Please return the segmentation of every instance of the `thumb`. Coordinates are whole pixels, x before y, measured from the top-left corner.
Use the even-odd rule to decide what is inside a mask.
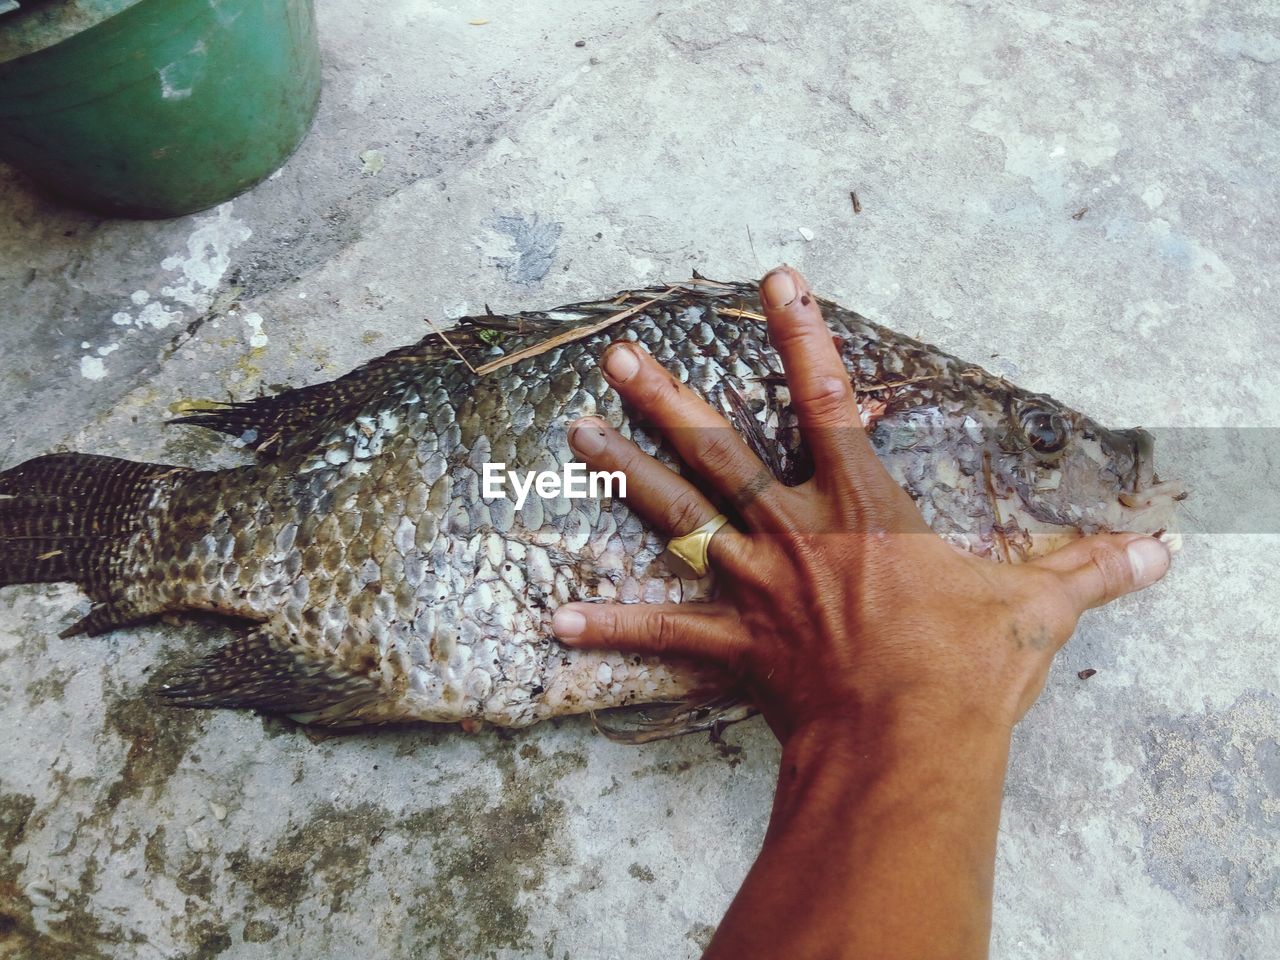
[[[1170,568],[1171,558],[1169,550],[1162,542],[1151,537],[1132,534],[1100,534],[1078,540],[1036,561],[1036,565],[1057,573],[1064,590],[1079,611],[1102,605],[1126,594],[1145,588],[1162,578]]]

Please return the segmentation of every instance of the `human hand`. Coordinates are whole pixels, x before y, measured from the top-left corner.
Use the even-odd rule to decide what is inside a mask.
[[[1169,552],[1158,540],[1128,533],[1086,537],[1044,558],[1015,566],[979,559],[953,547],[931,532],[908,496],[880,465],[861,426],[851,383],[808,285],[798,272],[782,266],[761,281],[769,335],[782,360],[795,410],[816,468],[811,480],[791,488],[779,483],[722,416],[633,342],[614,343],[603,356],[604,376],[638,415],[655,425],[705,483],[735,506],[746,528],[722,527],[709,544],[719,590],[713,602],[697,604],[565,604],[554,614],[553,630],[565,644],[700,658],[740,674],[758,707],[784,744],[801,730],[839,725],[859,738],[873,736],[887,722],[974,725],[1007,733],[1041,692],[1052,657],[1071,634],[1082,612],[1157,581],[1169,569]],[[584,418],[570,427],[570,443],[591,469],[625,472],[631,509],[672,536],[689,533],[719,512],[705,494],[597,418]]]

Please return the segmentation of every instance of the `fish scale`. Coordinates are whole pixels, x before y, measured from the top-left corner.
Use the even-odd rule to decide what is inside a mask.
[[[566,429],[578,416],[599,415],[656,457],[677,466],[643,423],[633,422],[600,373],[599,355],[612,338],[642,342],[677,377],[726,414],[767,463],[777,463],[787,481],[802,480],[807,462],[777,357],[766,339],[753,286],[695,281],[511,317],[472,317],[331,382],[189,415],[183,422],[227,432],[258,455],[254,464],[206,472],[67,454],[42,456],[0,476],[0,519],[0,584],[64,578],[84,584],[96,606],[71,632],[97,633],[164,613],[206,610],[251,623],[237,640],[170,677],[162,689],[175,704],[256,708],[334,726],[413,720],[527,725],[551,716],[659,701],[695,702],[723,690],[730,681],[689,665],[616,653],[569,650],[553,640],[548,624],[556,606],[572,600],[701,602],[714,594],[714,576],[682,581],[663,562],[664,539],[617,500],[529,497],[523,505],[480,495],[485,463],[504,462],[509,470],[554,470],[573,460]],[[823,301],[824,310],[856,388],[873,448],[939,535],[995,561],[1019,562],[1075,536],[1110,529],[1167,532],[1179,491],[1155,479],[1145,433],[1109,430],[1049,398],[1023,391],[976,367]],[[712,709],[674,714],[665,729],[676,733],[731,714],[726,699]],[[592,328],[630,305],[643,305],[603,329]],[[66,537],[100,521],[101,537]],[[475,367],[512,358],[483,375]]]

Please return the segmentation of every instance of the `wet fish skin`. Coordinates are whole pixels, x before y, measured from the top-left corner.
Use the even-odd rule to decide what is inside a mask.
[[[240,638],[168,679],[164,692],[177,704],[258,708],[333,726],[413,720],[527,725],[551,716],[688,697],[719,681],[693,667],[627,655],[569,650],[552,640],[548,621],[557,605],[573,600],[706,600],[715,580],[680,581],[660,559],[665,541],[617,501],[528,498],[523,508],[480,496],[483,464],[556,472],[573,458],[565,430],[577,416],[600,415],[649,452],[671,461],[643,424],[632,421],[599,372],[599,353],[612,338],[636,339],[681,380],[726,413],[786,481],[803,479],[807,462],[775,353],[766,341],[755,286],[699,281],[516,317],[467,317],[444,338],[433,334],[334,381],[183,418],[231,434],[257,454],[254,464],[207,472],[61,453],[0,473],[0,584],[71,579],[85,586],[96,606],[73,631],[95,633],[167,613],[205,610],[254,623]],[[977,367],[824,301],[823,306],[857,389],[872,442],[885,467],[912,496],[935,531],[972,552],[1015,563],[1082,534],[1117,528],[1152,533],[1170,530],[1178,489],[1156,479],[1145,433],[1108,430],[1047,397],[1023,391]],[[480,376],[472,369],[653,299],[658,301],[609,327]]]

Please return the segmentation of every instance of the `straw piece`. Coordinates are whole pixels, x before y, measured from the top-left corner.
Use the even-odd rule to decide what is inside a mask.
[[[613,314],[598,322],[585,326],[571,329],[532,346],[473,368],[473,372],[479,375],[484,375],[547,352],[554,348],[595,334],[627,318],[664,299],[680,287],[672,286],[661,295]]]

